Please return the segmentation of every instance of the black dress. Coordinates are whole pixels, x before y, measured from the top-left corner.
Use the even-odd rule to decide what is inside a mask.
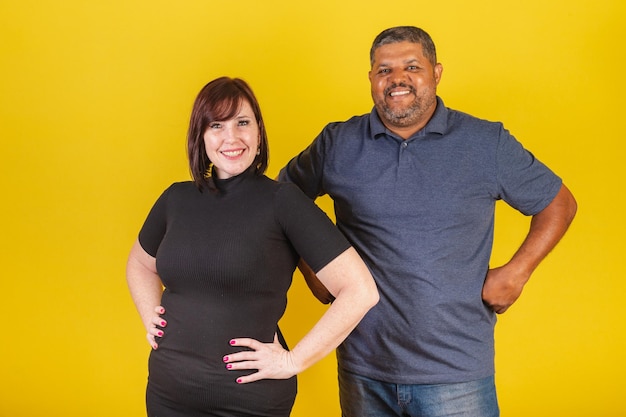
[[[245,384],[236,384],[236,378],[254,371],[228,371],[222,360],[223,356],[243,350],[229,345],[231,338],[248,337],[271,343],[286,306],[286,295],[299,257],[304,258],[316,272],[351,246],[324,213],[294,185],[276,182],[266,177],[247,173],[217,183],[221,192],[199,191],[192,182],[175,183],[166,190],[154,205],[139,235],[139,241],[145,251],[156,258],[157,270],[165,287],[161,304],[167,309],[164,317],[168,323],[158,349],[150,353],[147,398],[148,415],[155,417],[195,416],[288,416],[293,405],[297,389],[295,376],[287,380],[266,380]]]

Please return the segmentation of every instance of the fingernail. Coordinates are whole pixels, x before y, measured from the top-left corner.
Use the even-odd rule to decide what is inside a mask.
[[[226,356],[224,358],[223,356],[223,361],[226,362],[230,359],[228,358],[230,357]]]
[[[166,324],[166,322],[165,321],[161,321],[160,325],[163,326],[167,325]]]
[[[160,313],[164,313],[164,309],[162,307],[160,310]]]
[[[163,336],[163,332],[162,331],[158,331],[157,334],[159,337]]]
[[[232,364],[227,364],[226,367],[227,369],[231,369],[232,368]]]
[[[240,384],[241,382],[242,384],[242,379],[240,378],[235,381]]]
[[[235,345],[236,341],[235,343],[235,340],[230,340],[229,343],[231,345]]]

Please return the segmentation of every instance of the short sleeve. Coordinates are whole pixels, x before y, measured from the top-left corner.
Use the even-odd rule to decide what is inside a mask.
[[[530,152],[524,148],[521,144],[502,127],[500,134],[497,155],[497,173],[500,192],[500,197],[510,205],[526,215],[535,215],[544,209],[554,199],[561,187],[562,180]]]
[[[164,191],[155,203],[149,213],[139,233],[139,242],[143,249],[150,255],[155,257],[162,240],[165,234],[167,221],[167,202],[170,188]]]
[[[322,180],[324,153],[324,138],[327,127],[320,134],[309,146],[298,155],[293,158],[279,173],[278,180],[282,182],[290,182],[296,184],[309,198],[314,199],[323,194],[322,185]]]
[[[345,237],[322,210],[297,187],[293,184],[283,183],[278,190],[275,204],[277,216],[285,234],[299,255],[316,273],[351,246]]]

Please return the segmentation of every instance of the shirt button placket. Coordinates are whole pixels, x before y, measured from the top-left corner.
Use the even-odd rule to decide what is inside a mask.
[[[399,149],[398,158],[399,162],[401,162],[403,153],[407,149],[408,145],[409,144],[405,141],[403,141],[400,145]]]

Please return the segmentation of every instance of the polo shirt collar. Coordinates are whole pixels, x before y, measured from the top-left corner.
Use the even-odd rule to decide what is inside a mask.
[[[414,134],[412,138],[426,135],[430,133],[434,133],[442,135],[446,132],[447,128],[448,114],[449,110],[445,106],[441,98],[437,95],[437,105],[434,114],[424,128]],[[387,129],[381,120],[374,106],[369,116],[370,125],[372,134],[372,138],[376,139],[382,135],[389,133]]]

